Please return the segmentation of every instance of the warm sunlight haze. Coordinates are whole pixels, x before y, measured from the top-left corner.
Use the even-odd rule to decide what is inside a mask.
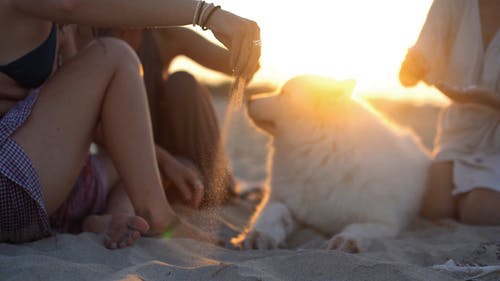
[[[216,3],[240,15],[256,20],[261,28],[263,44],[262,48],[261,67],[253,82],[269,82],[278,85],[298,74],[315,74],[329,76],[339,79],[353,79],[357,81],[356,94],[367,96],[382,96],[388,98],[410,98],[414,100],[445,103],[446,99],[439,95],[437,91],[423,85],[409,89],[403,88],[398,81],[398,71],[407,49],[415,42],[431,4],[430,0],[409,1],[383,0],[374,1],[366,0],[334,1],[320,0],[298,1],[267,1],[261,0],[247,1],[221,0]],[[196,69],[200,79],[211,82],[220,81],[223,77],[196,66],[185,59],[178,59],[173,67],[177,69],[181,68]],[[203,32],[197,28],[204,35],[211,37],[211,32]]]

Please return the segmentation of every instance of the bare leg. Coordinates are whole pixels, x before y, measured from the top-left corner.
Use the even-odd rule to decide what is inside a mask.
[[[149,227],[148,223],[141,217],[135,215],[134,212],[133,206],[123,187],[119,182],[112,190],[109,196],[106,210],[103,215],[91,215],[86,218],[83,223],[82,228],[83,231],[106,234],[104,244],[110,249],[121,248],[132,245],[134,241],[140,237],[141,233],[145,233],[148,231]]]
[[[456,218],[456,198],[452,197],[453,183],[452,177],[453,175],[453,166],[452,162],[436,162],[431,165],[429,172],[427,189],[426,190],[423,197],[421,206],[420,215],[425,218],[430,219]]]
[[[106,209],[103,215],[91,215],[85,218],[82,224],[82,231],[88,232],[101,233],[105,234],[105,239],[104,243],[109,249],[121,248],[132,245],[135,240],[139,238],[141,233],[145,233],[148,230],[149,226],[143,218],[135,215],[134,208],[123,187],[119,180],[119,176],[110,158],[103,153],[99,156],[100,167],[105,171],[101,171],[105,174],[106,181],[105,184],[111,191],[108,197]]]
[[[140,71],[140,64],[134,52],[124,43],[116,39],[104,38],[88,47],[61,68],[45,85],[29,119],[13,136],[30,157],[39,175],[47,211],[50,215],[61,203],[68,194],[83,164],[96,124],[100,121],[105,146],[123,179],[124,185],[137,213],[149,222],[153,231],[159,232],[166,228],[175,215],[165,198],[154,153],[152,132],[144,87]]]
[[[458,214],[459,220],[466,224],[483,225],[500,225],[500,193],[486,188],[479,188],[461,196],[458,200]]]
[[[107,205],[104,214],[100,215],[91,215],[86,218],[82,225],[82,230],[85,231],[104,234],[105,238],[104,244],[110,249],[121,248],[132,245],[140,236],[141,233],[145,233],[148,230],[149,226],[143,218],[135,215],[133,205],[125,191],[111,160],[104,155],[100,155],[99,159],[107,180],[106,185],[112,190],[108,196]],[[202,232],[188,224],[184,223],[175,228],[174,237],[190,238],[215,243],[219,242],[208,234]]]

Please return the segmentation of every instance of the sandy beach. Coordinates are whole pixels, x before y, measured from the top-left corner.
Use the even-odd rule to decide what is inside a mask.
[[[437,281],[446,280],[498,280],[500,276],[497,270],[500,265],[500,227],[485,227],[469,226],[450,221],[435,223],[417,219],[409,228],[396,238],[375,240],[366,253],[350,254],[322,249],[329,237],[308,228],[301,228],[289,238],[288,248],[271,251],[242,251],[231,247],[223,248],[187,239],[142,238],[133,247],[117,250],[108,250],[102,246],[102,236],[87,233],[76,235],[63,234],[23,245],[0,244],[0,280],[165,280],[382,280],[386,281],[415,280]],[[234,172],[238,178],[247,182],[261,182],[266,176],[265,161],[268,150],[267,145],[268,138],[253,128],[242,111],[234,115],[227,146]],[[214,210],[194,211],[182,206],[175,206],[182,216],[204,230],[213,232],[224,241],[228,241],[243,229],[262,195],[258,191],[242,196],[236,196],[227,204]],[[431,105],[416,106],[411,104],[374,100],[373,104],[395,122],[412,127],[422,138],[425,145],[431,148],[439,108]],[[214,103],[222,122],[227,100],[220,96],[214,96]]]

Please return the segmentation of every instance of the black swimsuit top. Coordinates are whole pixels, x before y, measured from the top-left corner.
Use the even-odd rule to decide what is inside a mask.
[[[52,72],[54,60],[56,54],[57,42],[57,30],[56,25],[53,25],[52,29],[47,39],[39,46],[18,59],[6,65],[0,65],[0,71],[7,75],[17,82],[21,86],[27,88],[36,88],[42,85],[49,77]]]

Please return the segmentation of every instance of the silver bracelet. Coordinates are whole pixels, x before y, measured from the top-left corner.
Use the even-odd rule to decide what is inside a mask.
[[[193,26],[196,26],[198,23],[200,19],[200,14],[203,7],[205,3],[205,1],[196,1],[198,2],[193,16],[193,23],[192,21]]]

